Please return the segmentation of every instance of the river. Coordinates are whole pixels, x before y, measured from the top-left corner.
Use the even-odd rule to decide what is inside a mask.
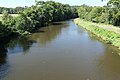
[[[120,57],[118,54],[120,51],[118,50],[114,47],[104,43],[94,36],[90,36],[92,35],[84,29],[80,28],[76,25],[74,23],[72,20],[68,20],[70,21],[67,21],[56,23],[47,27],[45,27],[41,28],[38,32],[34,33],[27,38],[17,37],[18,38],[11,39],[7,42],[5,41],[1,42],[0,61],[0,80],[120,80]]]

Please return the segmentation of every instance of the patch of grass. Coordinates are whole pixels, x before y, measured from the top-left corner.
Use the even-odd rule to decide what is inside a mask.
[[[11,16],[16,17],[20,14],[10,14]]]
[[[20,14],[10,14],[11,16],[16,17]],[[0,14],[0,21],[2,21],[2,18],[3,14]]]
[[[91,22],[85,21],[81,19],[75,19],[74,21],[78,26],[82,27],[96,35],[102,39],[107,43],[117,47],[120,49],[120,34],[117,33],[113,31],[110,31],[104,28],[101,28],[95,25]]]

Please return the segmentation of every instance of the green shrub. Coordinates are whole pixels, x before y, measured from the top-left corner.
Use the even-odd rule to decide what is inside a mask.
[[[32,21],[33,20],[29,19],[30,18],[25,16],[27,15],[22,14],[16,18],[16,28],[18,32],[25,32],[26,31],[31,32],[35,27],[35,26]]]

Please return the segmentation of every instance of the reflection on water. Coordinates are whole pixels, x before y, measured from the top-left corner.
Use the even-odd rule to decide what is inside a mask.
[[[9,71],[9,65],[7,61],[7,54],[5,52],[4,54],[0,54],[0,79],[1,79],[6,76]]]
[[[8,54],[12,54],[16,53],[14,54],[19,53],[23,53],[24,51],[24,54],[27,53],[27,52],[33,43],[35,43],[35,41],[31,40],[27,39],[29,38],[23,37],[18,37],[16,38],[15,38],[11,40],[10,41],[8,44],[8,49],[7,47],[8,51]]]
[[[1,79],[6,76],[9,71],[10,65],[9,66],[8,62],[9,64],[7,56],[11,54],[21,53],[25,52],[24,53],[28,52],[26,51],[29,50],[29,49],[32,44],[33,43],[36,41],[28,40],[28,38],[24,37],[15,37],[17,36],[10,38],[5,39],[7,38],[4,39],[0,39],[0,79]]]
[[[9,70],[9,66],[7,60],[7,50],[4,40],[0,40],[1,44],[0,45],[0,80],[1,78],[6,76]]]
[[[66,28],[65,27],[67,24],[64,22],[60,22],[56,23],[52,23],[54,24],[46,27],[44,27],[40,29],[40,33],[37,33],[33,34],[30,36],[32,40],[34,40],[38,42],[40,44],[38,45],[42,47],[43,45],[43,47],[47,45],[45,44],[49,44],[52,40],[53,42],[55,38],[56,40],[57,36],[59,36],[61,33],[62,28]]]
[[[67,22],[55,23],[54,24],[47,27],[41,28],[38,32],[31,35],[27,38],[21,37],[9,39],[5,44],[0,47],[1,51],[0,64],[0,78],[4,76],[4,80],[120,80],[120,56],[117,55],[117,53],[120,53],[115,47],[105,44],[99,41],[95,36],[91,36],[88,32],[74,24],[73,21],[65,21]],[[28,53],[25,55],[23,54]]]

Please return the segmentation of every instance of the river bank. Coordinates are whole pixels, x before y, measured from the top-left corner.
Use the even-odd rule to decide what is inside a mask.
[[[0,80],[39,80],[37,79],[42,80],[40,79],[47,80],[88,80],[86,79],[95,80],[120,80],[120,63],[120,56],[116,53],[120,53],[120,51],[114,47],[103,43],[90,35],[86,30],[81,27],[79,29],[77,25],[76,26],[72,20],[68,20],[70,21],[65,21],[49,25],[50,26],[42,27],[38,32],[31,34],[28,38],[18,37],[12,38],[7,40],[11,40],[8,42],[4,42],[5,40],[0,43],[4,43],[1,46],[1,53],[5,53],[1,56],[2,62],[1,60],[0,67],[0,76]]]
[[[98,24],[87,21],[77,18],[77,19],[74,20],[74,21],[78,26],[82,27],[91,32],[97,36],[102,39],[107,43],[112,45],[118,48],[119,50],[120,48],[120,34],[118,32],[119,29],[115,30],[114,27],[109,26],[111,27],[103,27],[103,25],[101,24],[98,25]]]

